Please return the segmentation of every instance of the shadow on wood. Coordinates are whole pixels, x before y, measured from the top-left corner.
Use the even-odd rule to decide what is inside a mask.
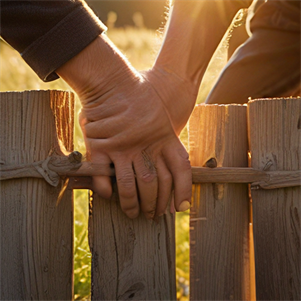
[[[249,246],[249,207],[248,184],[209,184],[193,185],[193,199],[190,215],[190,294],[191,300],[250,300]],[[247,107],[240,105],[200,105],[195,107],[189,122],[189,136],[190,158],[192,166],[207,166],[209,162],[215,162],[214,167],[248,167],[247,151],[248,153],[246,113]]]
[[[1,198],[1,300],[72,300],[73,289],[73,214],[72,191],[67,191],[57,207],[56,202],[61,186],[52,187],[42,179],[27,178],[29,179],[15,179],[0,182]],[[73,95],[67,92],[49,91],[28,91],[23,93],[15,92],[0,93],[1,130],[0,137],[0,160],[6,164],[30,163],[45,159],[52,149],[60,153],[59,139],[69,152],[73,150]]]

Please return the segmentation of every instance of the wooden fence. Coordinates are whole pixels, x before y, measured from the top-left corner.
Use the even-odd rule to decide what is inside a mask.
[[[193,197],[190,215],[190,300],[282,300],[301,300],[300,285],[301,137],[301,101],[298,97],[289,99],[255,100],[245,105],[201,105],[196,107],[189,123],[189,138],[190,156],[193,169]],[[1,148],[0,152],[1,180],[1,212],[1,300],[72,300],[73,290],[73,212],[72,187],[89,187],[89,178],[82,178],[100,173],[113,176],[111,168],[80,161],[80,155],[74,152],[67,156],[64,150],[73,152],[73,113],[74,102],[72,93],[53,91],[32,91],[23,93],[9,92],[0,94],[1,128],[0,138]],[[105,201],[96,196],[90,199],[89,242],[92,254],[92,300],[176,300],[175,265],[175,241],[174,216],[169,213],[155,221],[148,221],[142,216],[130,221],[120,210],[118,196],[115,189],[111,201]],[[255,276],[253,263],[252,224],[254,228],[255,262]],[[256,277],[256,298],[254,281]]]

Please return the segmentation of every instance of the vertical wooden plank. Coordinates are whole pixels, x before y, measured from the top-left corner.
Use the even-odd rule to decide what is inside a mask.
[[[301,258],[300,251],[300,231],[301,187],[288,188],[269,190],[252,190],[253,210],[256,275],[256,290],[257,300],[301,300],[301,292],[300,263]],[[301,170],[301,98],[289,98],[287,99],[264,99],[251,101],[248,105],[250,150],[251,150],[251,164],[253,168],[272,171],[279,170]]]
[[[121,211],[116,186],[112,198],[108,201],[95,196],[90,204],[89,237],[90,246],[92,253],[92,300],[176,300],[175,271],[174,216],[169,213],[159,218],[155,221],[146,220],[144,216],[140,215],[137,219],[131,220]]]
[[[57,207],[56,202],[62,185],[55,188],[46,183],[44,179],[35,179],[30,178],[9,180],[0,182],[1,197],[0,201],[1,227],[1,280],[0,291],[1,300],[71,300],[73,291],[73,212],[72,191],[67,191]],[[1,114],[0,129],[0,158],[1,164],[7,164],[30,163],[46,159],[50,151],[54,151],[60,154],[59,140],[68,151],[73,150],[73,112],[74,102],[73,95],[67,92],[51,91],[28,91],[26,92],[12,92],[0,93],[0,110]]]
[[[250,296],[249,277],[249,209],[248,186],[244,184],[230,184],[215,183],[211,184],[193,185],[193,199],[190,214],[190,300],[249,300]],[[223,167],[244,167],[248,166],[247,152],[248,154],[247,135],[246,106],[238,105],[198,105],[195,109],[190,119],[189,126],[189,136],[190,158],[192,166]]]

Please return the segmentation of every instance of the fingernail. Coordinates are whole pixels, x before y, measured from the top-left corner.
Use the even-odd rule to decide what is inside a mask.
[[[190,207],[190,202],[186,200],[184,201],[179,205],[178,210],[179,212],[183,212],[189,209]]]

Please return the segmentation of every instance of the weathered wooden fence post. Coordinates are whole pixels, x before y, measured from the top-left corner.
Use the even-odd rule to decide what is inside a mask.
[[[169,213],[161,217],[156,221],[149,221],[142,215],[133,220],[127,218],[120,208],[118,196],[115,186],[113,195],[110,201],[104,200],[96,196],[94,196],[90,203],[89,240],[92,253],[92,300],[176,300],[175,269],[174,220],[174,216]]]
[[[1,193],[0,205],[1,217],[1,300],[71,300],[73,291],[73,212],[72,191],[66,191],[60,203],[56,205],[57,198],[60,191],[62,182],[56,187],[51,186],[43,179],[27,178],[0,181]],[[51,91],[29,91],[25,92],[12,92],[0,93],[0,108],[1,116],[0,127],[1,131],[0,136],[0,164],[16,164],[31,163],[46,159],[51,151],[59,152],[61,143],[70,152],[73,148],[73,110],[74,102],[73,95],[67,92]]]
[[[256,275],[256,290],[257,300],[301,300],[301,289],[300,266],[301,256],[300,239],[301,187],[296,187],[267,190],[260,189],[256,190],[252,189],[254,232]],[[251,166],[256,169],[270,171],[292,171],[301,169],[301,98],[289,98],[287,99],[266,99],[250,101],[248,105],[250,146],[251,154]]]
[[[190,296],[191,300],[249,300],[250,296],[249,277],[249,209],[248,184],[230,184],[214,183],[193,185],[193,201],[190,213]],[[192,166],[217,167],[248,167],[247,123],[246,118],[246,106],[238,105],[200,105],[195,107],[189,123],[189,136],[190,158]]]

